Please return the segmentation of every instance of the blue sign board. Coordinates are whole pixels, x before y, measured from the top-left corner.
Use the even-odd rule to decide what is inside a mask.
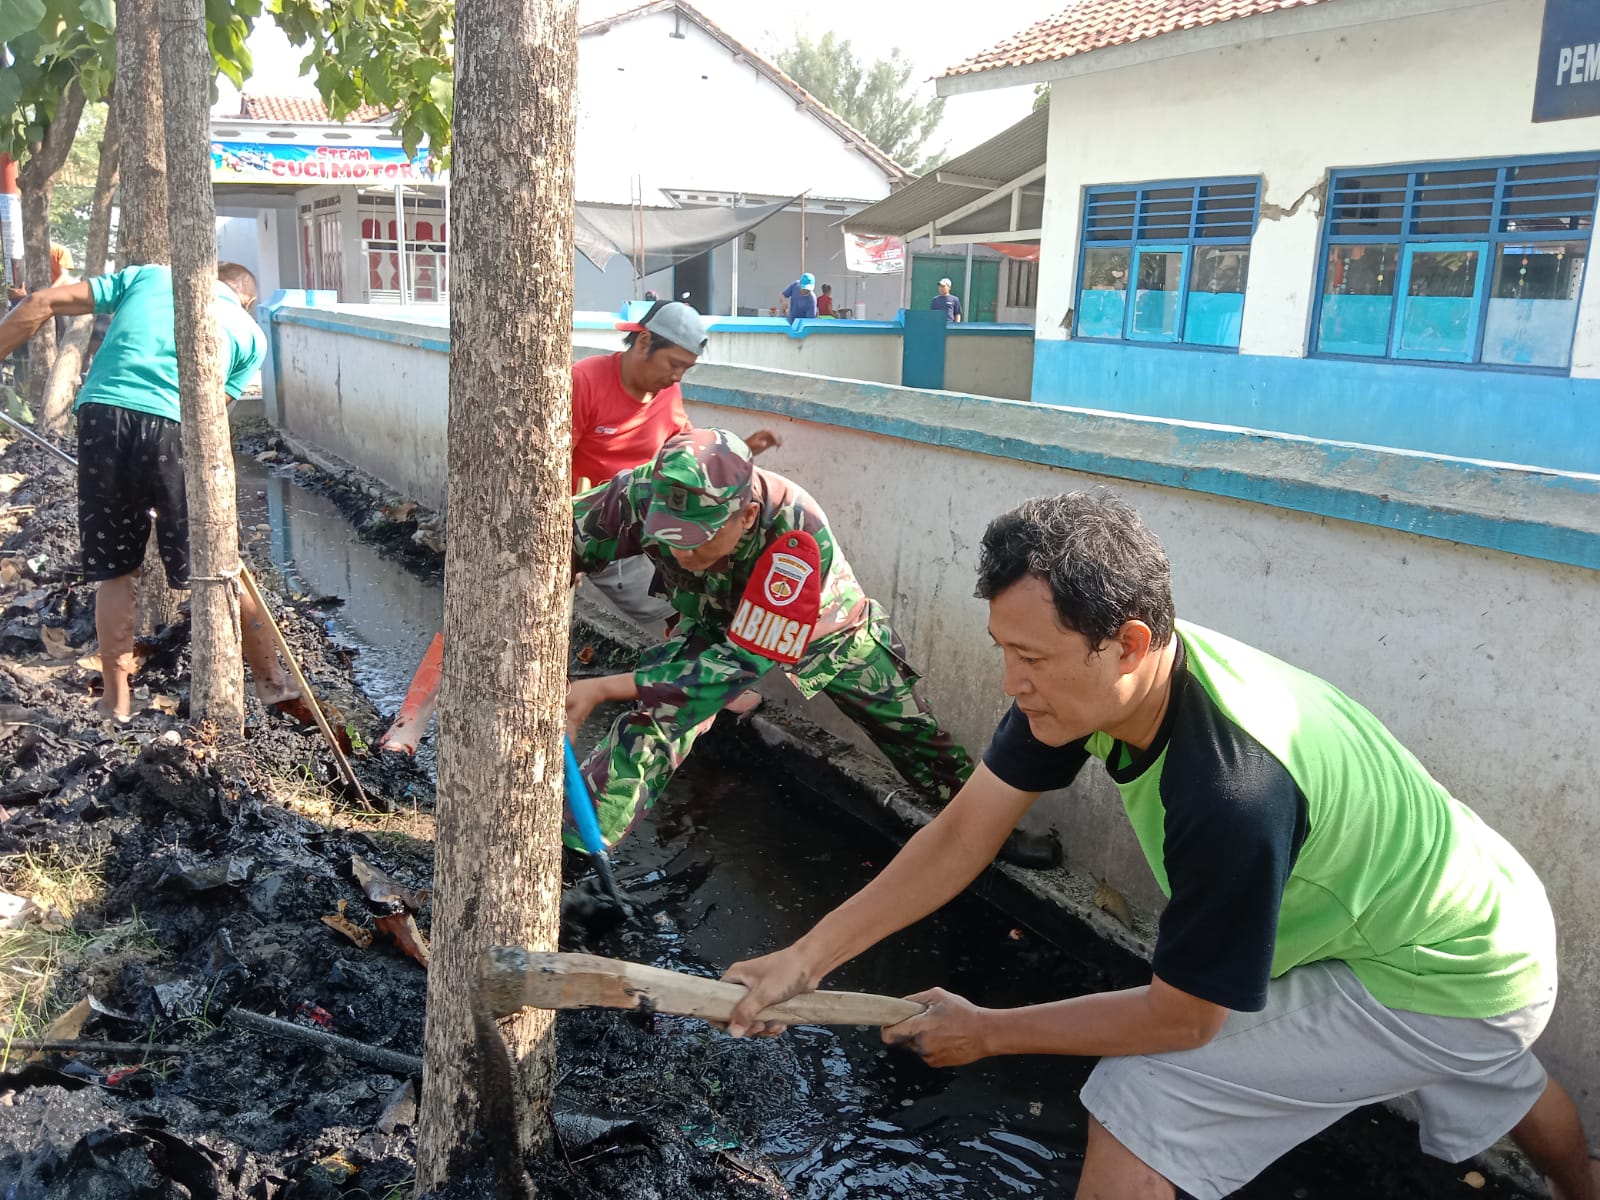
[[[1600,115],[1600,0],[1546,0],[1532,120],[1541,122]]]

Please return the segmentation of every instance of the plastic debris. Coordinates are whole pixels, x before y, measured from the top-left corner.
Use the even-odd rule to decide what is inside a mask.
[[[309,1000],[302,1000],[296,1007],[296,1015],[306,1018],[324,1029],[331,1029],[333,1025],[333,1017],[327,1010]]]
[[[371,932],[357,925],[345,915],[348,902],[342,899],[338,903],[338,914],[323,915],[321,921],[341,933],[360,948],[367,949],[371,944],[374,936]]]

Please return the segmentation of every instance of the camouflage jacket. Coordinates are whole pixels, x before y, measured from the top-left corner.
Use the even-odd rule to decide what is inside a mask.
[[[707,672],[762,675],[777,664],[732,643],[725,636],[759,559],[773,541],[797,529],[811,534],[818,543],[823,581],[817,629],[802,660],[789,669],[802,693],[817,694],[851,659],[856,634],[867,627],[871,606],[832,535],[824,513],[814,499],[786,478],[756,467],[751,498],[762,506],[759,517],[728,557],[705,573],[693,573],[676,563],[669,546],[652,541],[642,532],[651,496],[650,465],[617,476],[608,484],[573,498],[573,571],[595,572],[610,562],[642,554],[657,568],[653,593],[665,596],[679,615],[674,637],[697,637],[712,645],[701,657]],[[649,681],[640,671],[641,698],[647,698]]]

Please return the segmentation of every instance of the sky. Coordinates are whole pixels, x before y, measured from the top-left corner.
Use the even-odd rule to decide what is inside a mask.
[[[770,57],[801,31],[816,39],[830,30],[851,42],[858,57],[874,59],[897,47],[914,65],[913,79],[930,80],[932,76],[1064,7],[1068,0],[856,0],[830,5],[773,0],[690,0],[734,38]],[[944,144],[952,155],[963,152],[1025,116],[1032,104],[1032,88],[1025,86],[947,98],[942,123],[926,147],[929,153]],[[310,80],[298,77],[300,53],[267,21],[249,41],[256,61],[256,74],[246,82],[246,90],[282,94],[316,94]],[[580,0],[582,18],[587,20],[636,5],[639,0]],[[237,113],[238,96],[223,80],[217,113]],[[926,98],[934,95],[932,82],[920,83]]]

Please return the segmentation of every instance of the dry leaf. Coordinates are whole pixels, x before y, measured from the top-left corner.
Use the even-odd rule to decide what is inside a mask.
[[[396,523],[402,523],[412,519],[418,507],[417,503],[408,501],[393,505],[383,509],[383,515],[388,519]]]
[[[580,650],[576,656],[580,664],[587,665],[593,662],[596,655],[595,648],[590,644],[586,643]]]
[[[343,1183],[355,1177],[359,1172],[360,1168],[349,1160],[342,1151],[335,1151],[318,1160],[316,1164],[329,1180],[335,1183]]]
[[[92,654],[85,655],[77,659],[75,665],[84,670],[98,674],[104,670],[100,656],[97,652]]]
[[[414,912],[428,904],[431,894],[428,890],[415,890],[408,888],[357,855],[351,855],[351,867],[357,881],[369,899],[376,903],[384,904],[397,903]]]
[[[1486,1179],[1484,1175],[1476,1170],[1472,1170],[1467,1172],[1462,1178],[1462,1182],[1475,1189],[1483,1189],[1486,1185]]]
[[[55,1020],[43,1034],[41,1040],[54,1041],[70,1041],[78,1038],[84,1026],[95,1010],[89,997],[85,997]],[[28,1057],[27,1061],[31,1062],[40,1060],[46,1052],[36,1051]]]
[[[1131,929],[1133,924],[1130,905],[1125,896],[1102,880],[1096,887],[1092,900],[1094,906],[1107,913],[1125,926]]]
[[[371,946],[373,934],[357,925],[345,916],[347,901],[339,900],[337,914],[325,915],[321,918],[322,922],[344,935],[360,948],[365,949]]]
[[[391,937],[403,952],[427,969],[429,962],[429,949],[412,916],[408,914],[394,914],[374,919],[375,928]]]
[[[168,715],[176,715],[179,708],[179,699],[174,696],[159,693],[151,695],[148,704],[149,709]]]
[[[8,495],[19,487],[25,480],[24,476],[13,473],[0,474],[0,495]]]
[[[7,558],[0,561],[0,586],[10,587],[15,585],[22,580],[23,575],[21,570],[13,559]]]
[[[40,625],[40,638],[48,657],[53,660],[75,658],[64,629],[54,626]]]

